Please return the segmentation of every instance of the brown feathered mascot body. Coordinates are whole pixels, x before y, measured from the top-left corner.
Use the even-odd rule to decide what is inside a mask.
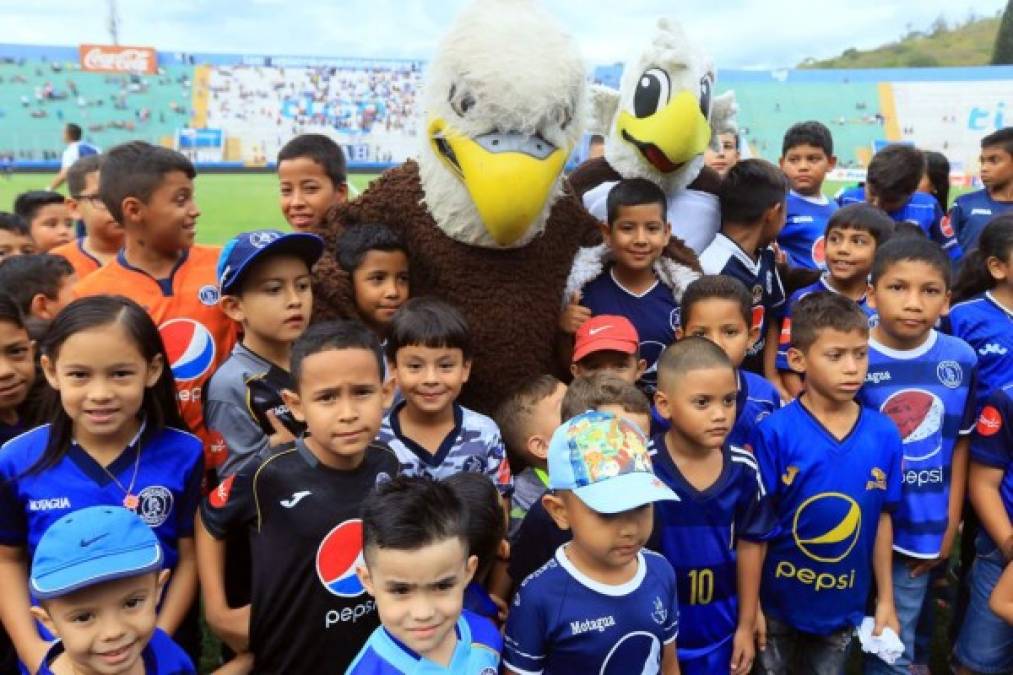
[[[581,135],[586,90],[584,65],[572,40],[558,29],[554,20],[533,3],[515,0],[479,0],[461,13],[427,69],[425,137],[418,162],[410,161],[383,174],[355,201],[338,210],[323,233],[331,245],[345,226],[383,222],[401,236],[409,251],[412,296],[435,295],[459,307],[470,324],[475,353],[470,378],[461,399],[462,404],[489,414],[512,389],[535,375],[558,372],[558,320],[570,271],[579,249],[599,242],[596,219],[589,215],[565,183],[561,170],[570,151]],[[330,260],[318,269],[315,289],[330,315],[355,316],[348,276]],[[693,255],[675,243],[676,254]]]

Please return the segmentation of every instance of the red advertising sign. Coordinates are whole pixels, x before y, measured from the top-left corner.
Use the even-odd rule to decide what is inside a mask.
[[[80,63],[82,71],[95,72],[138,73],[153,74],[157,72],[157,58],[155,49],[147,47],[137,47],[83,44],[79,46]]]

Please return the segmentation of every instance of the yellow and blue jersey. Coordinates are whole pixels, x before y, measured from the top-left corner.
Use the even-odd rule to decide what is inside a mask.
[[[853,429],[839,440],[797,399],[768,417],[754,434],[752,445],[764,485],[778,521],[776,534],[769,540],[761,584],[761,600],[764,613],[801,631],[823,636],[861,623],[869,595],[874,547],[880,515],[896,508],[901,498],[901,439],[896,427],[887,416],[861,408]]]
[[[814,198],[801,195],[792,190],[788,194],[786,201],[786,222],[777,238],[778,245],[787,254],[790,266],[808,269],[826,269],[824,233],[830,217],[840,208],[836,202],[822,194]]]
[[[893,550],[909,556],[928,559],[938,557],[947,526],[953,450],[959,436],[971,434],[975,420],[975,372],[977,360],[973,350],[961,340],[932,330],[923,345],[911,350],[894,350],[870,338],[868,371],[865,384],[856,399],[866,408],[880,412],[893,420],[901,436],[903,447],[902,476],[902,500],[893,515],[894,533]]]

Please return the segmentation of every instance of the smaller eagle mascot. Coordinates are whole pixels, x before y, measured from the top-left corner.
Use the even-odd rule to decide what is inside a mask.
[[[592,97],[596,121],[591,125],[607,131],[604,156],[584,162],[568,178],[590,213],[601,219],[605,219],[607,194],[615,182],[623,178],[645,178],[660,186],[668,198],[668,217],[673,233],[699,254],[705,249],[720,227],[720,210],[716,194],[720,179],[716,172],[704,166],[703,152],[718,133],[734,132],[736,108],[732,91],[716,98],[713,94],[715,75],[711,60],[688,40],[677,22],[659,18],[656,30],[644,50],[625,64],[619,90],[595,86]]]

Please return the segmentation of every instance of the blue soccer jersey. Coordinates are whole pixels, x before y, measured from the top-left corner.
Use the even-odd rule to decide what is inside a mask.
[[[943,211],[935,197],[926,193],[915,192],[905,205],[887,214],[896,222],[908,222],[918,225],[931,240],[939,244],[948,254],[952,261],[958,261],[963,255],[963,251],[949,220],[945,220]],[[841,207],[851,203],[864,203],[866,199],[864,187],[858,186],[843,191],[836,197]]]
[[[632,580],[620,585],[603,584],[588,577],[574,567],[567,557],[563,544],[551,560],[524,580],[513,600],[507,624],[503,660],[506,667],[522,675],[576,673],[615,675],[630,673],[655,674],[660,672],[662,647],[676,639],[679,621],[675,574],[667,560],[659,554],[644,550],[637,556],[638,568]]]
[[[953,306],[943,322],[944,330],[968,343],[977,353],[978,361],[976,406],[980,409],[989,393],[1007,384],[1013,371],[1013,312],[999,303],[989,291],[971,299]]]
[[[143,664],[145,675],[196,675],[197,671],[186,652],[174,642],[172,638],[160,628],[156,628],[149,641],[142,651],[140,656]],[[41,667],[36,675],[53,675],[51,667],[56,659],[65,652],[63,642],[57,641],[52,646],[44,659]]]
[[[853,428],[843,439],[837,439],[796,399],[759,425],[752,444],[768,494],[778,520],[778,533],[768,544],[761,586],[761,600],[764,613],[801,631],[824,635],[861,623],[870,589],[874,545],[881,513],[894,509],[901,499],[901,440],[894,423],[886,416],[862,408]]]
[[[1008,517],[1013,523],[1013,384],[1009,384],[989,394],[978,418],[970,449],[971,461],[990,467],[1003,470],[1004,474],[999,487],[999,492]]]
[[[131,493],[136,499],[136,512],[158,537],[163,550],[167,569],[175,568],[178,559],[178,540],[182,537],[192,537],[195,513],[199,503],[203,463],[202,442],[195,436],[177,429],[167,428],[144,440],[142,430],[130,445],[108,466],[103,467],[75,443],[56,464],[40,472],[25,474],[42,455],[49,438],[50,425],[44,425],[11,440],[0,449],[0,481],[5,487],[0,490],[0,544],[27,547],[27,559],[31,559],[38,541],[51,524],[68,513],[86,507],[102,505],[124,506],[126,489],[133,485]]]
[[[674,567],[678,589],[681,631],[678,642],[679,659],[697,659],[731,639],[738,624],[738,594],[736,540],[740,538],[752,541],[764,541],[772,535],[776,523],[760,477],[755,458],[747,451],[734,447],[725,446],[723,468],[715,483],[700,491],[684,477],[667,450],[665,436],[660,434],[652,440],[651,451],[654,473],[679,497],[679,501],[659,502],[655,503],[655,527],[660,543],[660,551]]]
[[[776,267],[775,253],[769,246],[759,251],[755,260],[735,242],[720,232],[700,257],[701,267],[706,274],[723,274],[738,279],[749,289],[752,296],[752,327],[759,329],[759,338],[749,350],[749,355],[753,356],[762,352],[764,346],[767,326],[770,322],[779,318],[786,300],[784,288]]]
[[[798,289],[792,293],[784,309],[776,361],[777,370],[788,371],[787,353],[791,343],[791,320],[795,304],[803,298],[813,293],[820,292],[838,292],[829,283],[826,274],[814,283]],[[875,325],[876,319],[876,311],[868,303],[867,298],[864,294],[858,303],[861,308],[869,317],[871,326]]]
[[[907,351],[893,350],[870,338],[868,374],[858,399],[866,408],[883,413],[892,419],[900,432],[903,445],[902,478],[902,501],[893,515],[895,551],[918,558],[935,558],[939,553],[948,522],[950,484],[953,450],[959,435],[971,434],[975,420],[975,371],[977,359],[972,349],[960,339],[932,330],[923,345]]]
[[[997,201],[990,196],[987,188],[958,196],[947,215],[949,226],[955,232],[963,252],[968,252],[977,247],[979,237],[986,224],[993,218],[1013,208],[1013,202]]]
[[[457,641],[449,666],[443,666],[416,653],[381,626],[375,630],[345,673],[351,675],[497,675],[503,641],[497,628],[491,622],[464,609],[455,626]]]
[[[612,267],[584,286],[581,292],[581,304],[590,309],[593,315],[617,315],[626,317],[636,328],[640,343],[640,357],[646,361],[646,369],[638,384],[651,395],[655,391],[657,384],[657,361],[664,349],[675,341],[675,329],[678,324],[678,305],[671,289],[659,280],[648,290],[637,295],[624,287],[615,279]]]
[[[790,266],[811,269],[826,269],[824,236],[827,224],[830,218],[839,207],[837,203],[821,194],[817,197],[809,197],[801,195],[792,190],[788,194],[786,202],[786,221],[777,239],[779,246],[787,254]]]

